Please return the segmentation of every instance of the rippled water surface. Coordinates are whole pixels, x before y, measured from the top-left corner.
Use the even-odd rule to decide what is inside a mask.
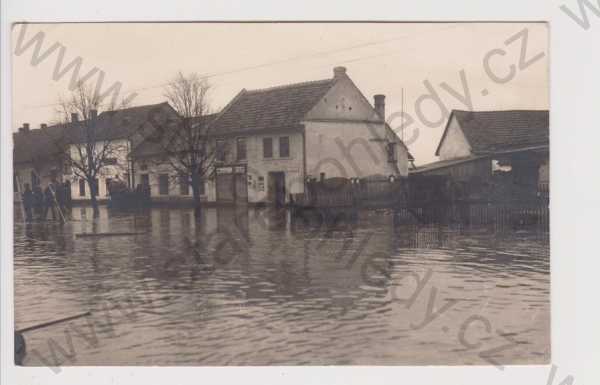
[[[361,212],[357,220],[319,226],[317,221],[292,220],[288,211],[223,208],[206,208],[201,222],[195,223],[191,210],[158,208],[145,213],[116,215],[101,207],[100,218],[93,220],[90,208],[73,208],[73,220],[62,227],[57,224],[15,224],[15,313],[17,329],[90,310],[92,316],[26,333],[27,347],[26,365],[44,365],[44,361],[66,365],[292,365],[369,364],[392,365],[438,364],[547,363],[550,353],[549,256],[548,234],[533,230],[498,233],[491,229],[394,225],[391,214],[381,211]],[[103,237],[77,237],[79,233],[130,232],[134,235]]]

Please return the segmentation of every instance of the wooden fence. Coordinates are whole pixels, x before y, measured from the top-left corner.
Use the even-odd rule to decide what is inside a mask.
[[[549,201],[544,199],[534,201],[500,202],[465,201],[450,203],[438,203],[416,206],[407,206],[399,207],[396,212],[396,220],[402,223],[418,223],[422,224],[443,223],[458,223],[473,226],[482,226],[491,225],[501,229],[528,227],[535,227],[544,231],[549,231]]]
[[[321,181],[314,181],[306,183],[305,188],[305,193],[301,194],[295,194],[293,197],[294,205],[301,207],[327,207],[331,208],[348,207],[394,207],[403,201],[406,197],[405,191],[407,186],[406,179],[393,180],[391,181],[387,178],[369,178],[361,179],[332,178]]]

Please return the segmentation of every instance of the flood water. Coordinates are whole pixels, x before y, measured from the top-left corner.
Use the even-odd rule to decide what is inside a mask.
[[[25,333],[27,348],[26,365],[286,365],[402,365],[509,364],[548,363],[550,356],[550,281],[548,233],[531,230],[498,232],[489,228],[395,225],[389,211],[360,211],[358,219],[320,225],[318,220],[294,220],[287,210],[231,208],[205,208],[201,222],[194,222],[192,210],[159,208],[136,214],[114,214],[102,206],[99,218],[93,220],[91,208],[73,208],[73,220],[62,226],[54,223],[26,225],[15,222],[15,328],[18,329],[91,310],[91,316]],[[128,236],[78,237],[79,233],[130,232]]]

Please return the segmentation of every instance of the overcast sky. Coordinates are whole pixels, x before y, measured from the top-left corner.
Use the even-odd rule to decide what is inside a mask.
[[[163,85],[179,71],[206,74],[213,87],[211,98],[213,108],[216,112],[243,88],[252,89],[332,77],[333,66],[346,66],[348,74],[369,100],[377,93],[386,94],[386,110],[391,126],[399,131],[401,118],[393,113],[402,111],[402,89],[404,89],[404,110],[415,121],[406,127],[404,136],[419,165],[435,160],[434,152],[447,119],[434,99],[421,97],[430,92],[425,83],[429,82],[447,109],[501,110],[506,109],[549,109],[548,58],[548,26],[542,23],[437,23],[287,24],[182,23],[174,24],[104,24],[51,24],[29,25],[24,34],[24,45],[40,31],[44,33],[41,54],[57,42],[65,47],[62,68],[79,56],[82,60],[80,77],[95,67],[105,73],[104,90],[119,80],[122,84],[122,97],[137,92],[133,105],[165,102]],[[38,64],[31,64],[34,44],[18,55],[13,55],[13,130],[27,122],[34,128],[56,119],[56,103],[59,96],[68,94],[71,72],[56,80],[53,75],[60,49],[55,50]],[[22,29],[21,24],[13,28],[13,52]],[[96,85],[98,73],[88,80]],[[489,52],[489,65],[484,66],[484,59]]]

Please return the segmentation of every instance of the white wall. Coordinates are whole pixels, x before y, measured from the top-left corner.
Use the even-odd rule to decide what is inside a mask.
[[[371,123],[353,122],[305,122],[306,140],[307,175],[318,178],[321,172],[325,173],[325,178],[336,177],[364,177],[374,175],[382,175],[386,176],[398,174],[393,164],[388,162],[388,158],[385,146],[388,142],[379,140],[370,129]],[[403,156],[401,152],[397,151],[398,157]],[[406,155],[404,151],[404,159]]]
[[[152,158],[140,159],[134,160],[134,169],[135,177],[133,189],[135,189],[137,185],[142,183],[142,175],[148,174],[149,178],[151,197],[155,200],[170,200],[174,199],[183,200],[191,200],[193,196],[191,184],[188,189],[188,194],[181,194],[180,187],[180,183],[177,172],[167,161],[162,161],[157,157]],[[160,194],[159,185],[159,178],[161,174],[167,174],[169,183],[168,194]],[[209,187],[212,182],[206,179],[205,184],[205,194],[201,195],[201,200],[206,201],[211,200],[210,192],[215,190]]]
[[[109,178],[114,180],[117,176],[127,184],[126,173],[128,173],[128,162],[127,158],[129,149],[129,143],[126,139],[112,141],[110,144],[112,154],[117,161],[116,165],[107,165],[102,168],[98,176],[98,199],[105,199],[109,196],[106,187],[106,179]],[[72,173],[64,176],[65,180],[71,180],[71,195],[73,200],[89,200],[91,197],[91,192],[88,184],[86,183],[84,196],[80,196],[79,184],[80,176],[78,176],[76,170],[72,170]],[[71,145],[69,149],[71,155],[71,159],[77,160],[77,163],[80,163],[80,154],[77,145]],[[97,142],[95,149],[96,152],[100,152],[104,146],[104,142]],[[84,148],[82,148],[82,154],[85,156]]]
[[[398,140],[393,133],[386,129],[380,117],[366,98],[348,77],[341,77],[336,83],[305,117],[306,142],[307,174],[319,178],[321,172],[325,172],[325,177],[364,177],[374,175],[408,175],[408,155],[406,149],[400,144],[396,144],[396,164],[388,162],[387,144]]]
[[[454,115],[449,123],[448,131],[440,146],[439,155],[440,160],[448,160],[450,159],[466,157],[471,155],[471,148]]]
[[[303,156],[303,140],[302,133],[295,131],[282,131],[276,134],[268,134],[241,136],[229,139],[227,158],[225,163],[236,163],[245,164],[247,168],[248,201],[253,203],[266,201],[268,186],[268,172],[285,172],[286,194],[302,193],[304,189]],[[244,137],[246,141],[246,160],[238,161],[236,154],[236,142],[238,137]],[[263,138],[273,138],[273,158],[263,158]],[[279,143],[280,137],[289,137],[289,143],[290,153],[288,157],[281,157]],[[215,182],[208,186],[211,190],[209,201],[216,201]]]

